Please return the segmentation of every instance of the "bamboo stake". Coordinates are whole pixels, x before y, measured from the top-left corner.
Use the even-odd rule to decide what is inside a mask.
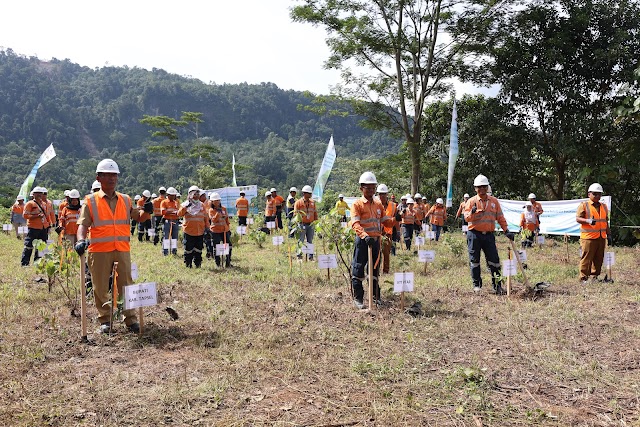
[[[81,296],[81,337],[82,341],[87,341],[87,333],[86,310],[87,310],[86,303],[85,265],[85,261],[86,257],[84,253],[80,257],[80,278],[81,284],[80,288]]]
[[[368,302],[369,310],[373,310],[373,272],[374,270],[373,265],[373,261],[372,248],[368,246],[368,265],[369,279],[369,283]]]
[[[115,307],[117,303],[117,293],[118,295],[117,284],[116,274],[117,272],[118,262],[114,262],[112,270],[112,298],[110,310],[109,334],[110,336],[112,331],[113,319]]]
[[[510,274],[507,278],[507,296],[510,296],[511,292],[511,276]],[[512,252],[510,247],[508,247],[508,259],[511,260],[512,258]]]

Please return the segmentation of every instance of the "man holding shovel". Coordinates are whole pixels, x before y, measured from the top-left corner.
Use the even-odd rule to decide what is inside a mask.
[[[143,207],[136,209],[128,195],[116,192],[119,170],[118,165],[111,159],[103,159],[96,168],[97,178],[101,185],[101,190],[86,196],[78,221],[76,251],[81,257],[88,248],[88,265],[91,273],[96,307],[99,313],[100,329],[101,333],[110,333],[113,309],[103,304],[110,302],[109,291],[109,279],[112,273],[114,265],[117,261],[117,283],[119,295],[124,295],[123,287],[132,283],[130,249],[130,222],[132,218],[138,220]],[[135,310],[124,310],[125,323],[131,332],[139,333],[140,329]],[[90,227],[90,242],[86,240]]]
[[[504,294],[499,278],[501,274],[501,266],[494,236],[495,222],[499,223],[507,238],[514,241],[514,233],[509,232],[506,220],[502,212],[499,201],[495,197],[488,195],[489,182],[486,176],[478,175],[473,182],[477,195],[467,201],[464,211],[464,218],[468,223],[467,239],[471,273],[475,292],[480,292],[482,285],[480,265],[480,251],[484,252],[487,264],[491,272],[494,292],[499,295]]]
[[[582,250],[582,254],[579,267],[580,273],[580,280],[585,285],[590,275],[595,282],[600,274],[607,242],[611,243],[611,236],[608,223],[609,213],[606,204],[599,202],[603,192],[602,186],[598,183],[594,183],[588,189],[588,193],[589,201],[581,203],[578,207],[576,215],[576,220],[580,225],[580,242]]]
[[[371,172],[364,172],[359,178],[360,188],[363,196],[353,203],[351,210],[351,226],[356,234],[352,267],[352,289],[354,300],[354,305],[359,309],[364,308],[364,291],[362,282],[365,278],[365,268],[373,262],[373,275],[373,298],[379,305],[380,301],[380,290],[378,280],[380,265],[381,236],[383,232],[383,226],[392,228],[394,224],[394,218],[387,216],[384,207],[379,199],[373,197],[376,191],[377,181],[375,175]],[[371,258],[367,255],[371,247]]]

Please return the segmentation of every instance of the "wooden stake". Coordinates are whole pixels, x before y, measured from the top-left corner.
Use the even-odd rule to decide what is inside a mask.
[[[529,289],[530,287],[530,285],[527,278],[526,274],[519,257],[516,257],[516,259],[520,268],[522,274],[525,282],[525,284]],[[509,239],[508,239],[512,248],[514,252],[516,251],[514,242]]]
[[[566,261],[568,264],[570,260],[569,257],[569,251],[568,238],[568,234],[565,233],[564,236],[564,240],[566,251]]]
[[[401,293],[401,311],[404,312],[405,303],[404,292],[403,290]]]
[[[369,310],[373,310],[373,274],[374,270],[373,265],[374,259],[373,261],[372,248],[368,246],[368,261],[369,283],[369,291],[368,296],[369,304]]]
[[[507,278],[507,296],[510,296],[511,292],[511,278],[510,274]],[[512,254],[511,249],[512,248],[508,247],[508,259],[511,260],[512,258]]]
[[[143,308],[141,307],[140,306],[138,310],[139,324],[139,335],[142,335],[144,330],[144,319]]]
[[[292,245],[288,244],[288,248],[289,266],[289,274],[293,273],[292,272],[292,268],[293,264],[292,263],[291,250],[291,246]]]
[[[117,294],[118,290],[117,289],[117,281],[116,277],[118,262],[114,262],[112,270],[112,293],[110,314],[109,331],[109,335],[111,335],[113,322],[113,317],[115,309],[117,302],[115,298],[113,298],[114,292]]]
[[[83,253],[80,257],[80,278],[81,284],[80,288],[81,296],[81,339],[86,342],[87,339],[87,333],[86,310],[86,300],[85,267],[85,263],[86,255]]]

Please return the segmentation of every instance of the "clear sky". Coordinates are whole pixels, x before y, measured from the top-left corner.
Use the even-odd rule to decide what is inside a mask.
[[[323,64],[329,53],[325,40],[325,30],[306,24],[292,23],[288,10],[297,3],[292,0],[173,0],[112,0],[107,2],[68,0],[21,0],[3,2],[0,8],[3,18],[0,27],[0,47],[11,48],[18,54],[37,57],[43,60],[64,59],[93,68],[108,65],[163,69],[168,72],[200,79],[206,83],[251,83],[272,82],[284,89],[307,90],[320,94],[327,94],[331,86],[341,82],[338,71],[324,69]],[[479,92],[470,85],[456,85],[458,95]]]

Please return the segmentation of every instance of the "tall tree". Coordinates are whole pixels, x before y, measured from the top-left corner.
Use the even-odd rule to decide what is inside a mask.
[[[500,98],[520,113],[519,120],[537,131],[537,137],[530,141],[532,161],[538,162],[537,178],[543,180],[549,197],[559,199],[564,198],[568,180],[586,176],[582,170],[592,170],[602,162],[609,151],[607,140],[626,140],[613,125],[612,109],[618,104],[616,92],[620,85],[631,81],[640,48],[640,9],[638,0],[625,0],[613,2],[606,0],[536,0],[503,15],[490,30],[486,42],[477,46],[477,52],[489,56],[487,82],[501,84]]]
[[[417,193],[420,181],[420,154],[424,107],[428,98],[440,95],[448,89],[447,78],[454,76],[464,65],[463,46],[474,41],[479,30],[485,28],[494,13],[507,3],[506,1],[482,0],[459,1],[423,0],[301,0],[302,4],[292,8],[291,16],[294,21],[305,22],[324,27],[328,34],[327,44],[332,52],[325,67],[342,71],[343,84],[334,89],[334,95],[349,101],[355,113],[366,117],[365,125],[378,129],[390,129],[405,139],[411,162],[411,191]],[[465,29],[454,36],[442,37],[453,26]]]

